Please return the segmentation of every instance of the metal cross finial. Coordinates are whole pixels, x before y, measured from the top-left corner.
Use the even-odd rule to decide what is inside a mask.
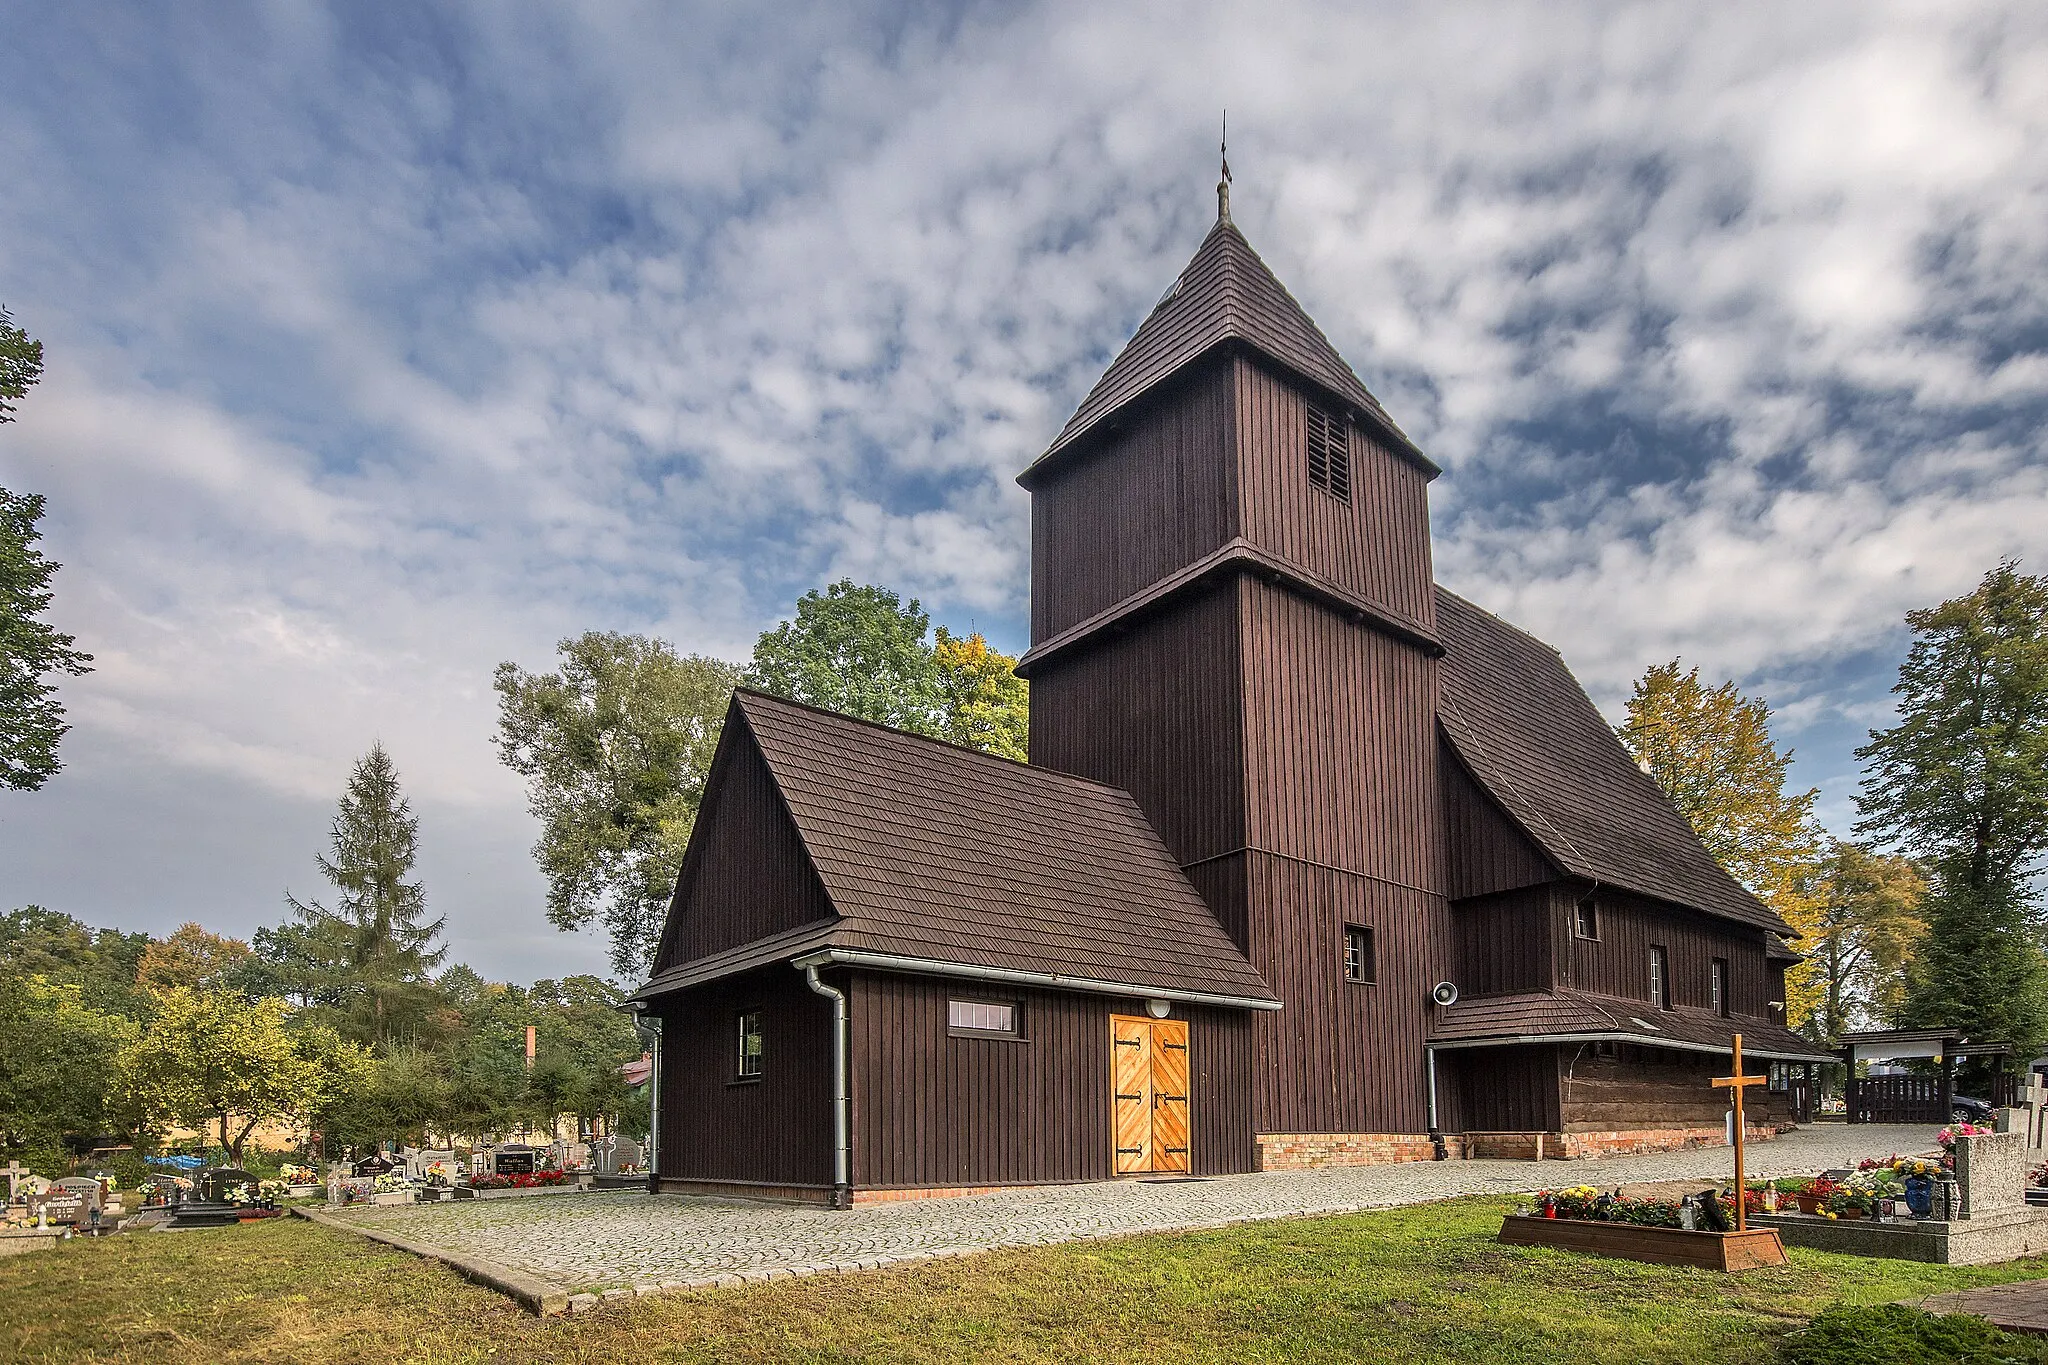
[[[1230,222],[1229,192],[1231,179],[1231,174],[1227,158],[1227,108],[1223,114],[1223,130],[1221,148],[1222,157],[1221,174],[1217,187],[1219,215],[1219,222]]]

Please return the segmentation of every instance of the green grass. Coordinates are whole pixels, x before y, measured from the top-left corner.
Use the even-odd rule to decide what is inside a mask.
[[[438,1266],[297,1218],[211,1231],[110,1237],[0,1261],[0,1359],[12,1361],[407,1361],[755,1361],[1483,1362],[1767,1362],[1780,1336],[1836,1301],[1865,1304],[2048,1274],[2048,1260],[1963,1269],[1796,1251],[1790,1268],[1728,1276],[1495,1244],[1505,1200],[1468,1200],[1426,1207],[1008,1252],[919,1266],[645,1300],[570,1318],[539,1320]]]

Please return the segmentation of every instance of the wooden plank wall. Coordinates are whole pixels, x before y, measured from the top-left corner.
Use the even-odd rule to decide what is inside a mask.
[[[1262,1132],[1419,1133],[1426,1128],[1423,1040],[1428,990],[1443,975],[1443,950],[1438,928],[1444,910],[1438,898],[1353,873],[1255,852],[1248,857],[1254,964],[1285,1003],[1283,1011],[1255,1018],[1258,1129]],[[1345,980],[1343,930],[1350,923],[1373,928],[1378,982],[1364,985]]]
[[[1243,508],[1239,531],[1247,540],[1359,594],[1390,613],[1434,632],[1435,606],[1426,475],[1355,428],[1352,433],[1352,498],[1347,505],[1314,488],[1308,481],[1306,450],[1306,399],[1297,382],[1284,378],[1252,355],[1240,354],[1235,363],[1237,437]]]
[[[658,971],[834,915],[834,911],[742,715],[731,710],[671,909]]]
[[[1244,844],[1243,788],[1238,640],[1235,593],[1227,582],[1133,625],[1129,630],[1053,659],[1034,674],[1030,694],[1029,750],[1031,763],[1119,786],[1131,793],[1177,861],[1185,864],[1235,850]]]
[[[1451,913],[1457,942],[1452,979],[1467,997],[1551,989],[1554,967],[1552,923],[1554,890],[1546,884],[1453,902]]]
[[[1442,777],[1449,856],[1447,892],[1455,901],[1550,881],[1560,874],[1474,779],[1448,743],[1439,737],[1439,767]]]
[[[1560,1113],[1556,1049],[1547,1045],[1481,1049],[1440,1051],[1438,1055],[1440,1118],[1447,1131],[1505,1132],[1558,1132]]]
[[[830,1003],[809,990],[800,973],[783,963],[760,971],[661,998],[655,1005],[663,1020],[659,1171],[662,1178],[827,1188],[831,1186]],[[756,1082],[737,1082],[737,1014],[750,1008],[762,1011],[764,1076]]]
[[[1710,1086],[1713,1076],[1727,1074],[1729,1058],[1621,1044],[1616,1058],[1595,1057],[1590,1047],[1559,1048],[1563,1131],[1597,1131],[1673,1127],[1722,1127],[1729,1104],[1727,1092]],[[1758,1087],[1749,1090],[1744,1100],[1746,1115],[1755,1123],[1792,1122],[1792,1096]],[[1766,1074],[1765,1063],[1745,1062],[1748,1074]]]
[[[1219,358],[1194,369],[1143,400],[1140,410],[1117,419],[1121,429],[1088,437],[1089,450],[1071,455],[1061,472],[1033,493],[1032,639],[1043,640],[1145,588],[1222,546],[1234,533],[1237,497],[1228,449],[1232,388],[1228,361]]]
[[[1144,1015],[1143,1003],[921,978],[860,974],[853,979],[852,1008],[855,1181],[860,1189],[1009,1184],[1105,1179],[1111,1176],[1110,1014]],[[1257,1168],[1249,1107],[1250,1029],[1244,1013],[1174,1006],[1174,1015],[1190,1022],[1192,1157],[1197,1174],[1233,1173]],[[947,999],[1013,1000],[1022,1006],[1024,1040],[1012,1041],[948,1036]]]
[[[1597,993],[1644,1001],[1649,1001],[1649,950],[1653,943],[1667,948],[1673,1004],[1707,1008],[1710,1000],[1710,963],[1715,956],[1729,960],[1729,1013],[1783,1023],[1783,1018],[1768,1009],[1769,987],[1762,930],[1695,914],[1638,897],[1602,888],[1597,894],[1600,940],[1596,942],[1570,937],[1563,985]]]

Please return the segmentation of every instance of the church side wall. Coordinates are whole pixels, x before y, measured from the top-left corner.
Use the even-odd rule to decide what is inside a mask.
[[[1446,892],[1456,901],[1549,882],[1559,875],[1542,853],[1517,829],[1489,794],[1473,778],[1448,742],[1438,737],[1439,767],[1442,778],[1450,856]]]
[[[1456,941],[1455,967],[1451,978],[1466,997],[1551,990],[1554,970],[1553,933],[1555,892],[1551,885],[1540,885],[1454,902],[1451,912]]]
[[[1636,1149],[1663,1150],[1686,1143],[1715,1144],[1725,1139],[1728,1092],[1711,1087],[1713,1077],[1728,1074],[1728,1057],[1620,1044],[1603,1057],[1590,1045],[1559,1048],[1563,1133],[1584,1138],[1573,1146],[1586,1154]],[[1768,1129],[1790,1126],[1794,1120],[1790,1095],[1758,1086],[1745,1094],[1745,1115],[1748,1127]],[[1763,1074],[1764,1063],[1747,1062],[1750,1074]]]
[[[660,999],[655,1006],[663,1021],[658,1157],[662,1187],[825,1200],[830,1197],[832,1178],[830,1003],[809,990],[801,974],[784,963]],[[762,1076],[756,1081],[738,1079],[738,1018],[743,1012],[759,1010],[763,1035]]]
[[[980,1188],[1112,1178],[1111,1014],[1145,1015],[1143,1001],[1015,989],[997,984],[860,973],[851,989],[855,1185],[859,1191]],[[1191,1158],[1196,1175],[1256,1170],[1249,1106],[1250,1028],[1245,1013],[1174,1005],[1173,1016],[1189,1020]],[[1024,1035],[1017,1040],[951,1036],[948,1029],[948,1000],[957,998],[1017,1003]]]
[[[1122,429],[1091,434],[1088,451],[1071,456],[1060,471],[1033,492],[1032,639],[1044,640],[1146,588],[1219,548],[1234,534],[1236,499],[1227,452],[1232,394],[1228,361],[1219,358],[1195,369],[1142,400],[1143,410],[1120,419]]]
[[[1647,899],[1603,888],[1596,893],[1599,940],[1578,939],[1565,924],[1568,947],[1563,985],[1596,993],[1649,1002],[1650,947],[1665,947],[1670,968],[1671,1004],[1683,1007],[1709,1007],[1711,961],[1718,956],[1729,963],[1729,1013],[1782,1025],[1784,1015],[1769,1008],[1770,992],[1762,931],[1663,905]],[[1561,917],[1572,913],[1569,896],[1561,901],[1556,913]]]

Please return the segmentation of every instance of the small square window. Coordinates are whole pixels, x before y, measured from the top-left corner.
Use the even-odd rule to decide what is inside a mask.
[[[1726,959],[1712,959],[1710,977],[1710,1006],[1718,1014],[1725,1016],[1729,1013],[1727,986],[1728,965]]]
[[[764,1053],[760,1011],[743,1012],[737,1018],[738,1034],[737,1076],[741,1079],[756,1079],[762,1077]]]
[[[1580,939],[1597,941],[1599,937],[1597,904],[1590,896],[1576,903],[1574,934]]]
[[[1018,1019],[1019,1009],[1015,1002],[957,999],[949,999],[948,1004],[948,1031],[956,1035],[1013,1038],[1019,1037]]]
[[[1650,1001],[1658,1008],[1671,1009],[1668,969],[1668,956],[1665,948],[1657,945],[1650,948]]]
[[[1374,984],[1377,976],[1372,929],[1366,926],[1346,925],[1344,933],[1344,976],[1347,981],[1364,984]]]

